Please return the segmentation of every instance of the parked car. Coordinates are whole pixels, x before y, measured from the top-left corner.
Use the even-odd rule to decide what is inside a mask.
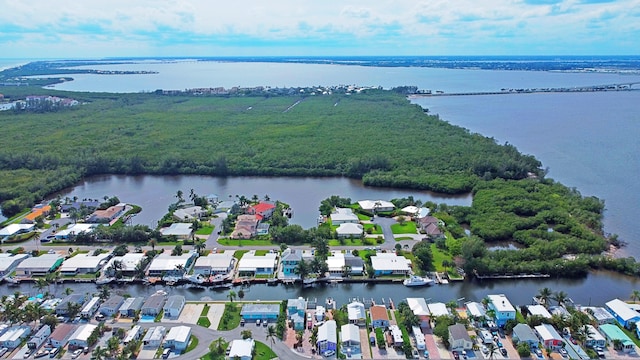
[[[263,324],[263,327],[268,327],[268,321],[266,320],[264,320],[262,324]]]
[[[329,357],[334,355],[335,353],[335,351],[331,350],[326,350],[321,354],[325,357]]]
[[[541,350],[539,349],[535,349],[535,351],[534,351],[536,355],[537,356],[541,358],[543,358],[543,354]]]
[[[568,353],[566,349],[565,348],[561,348],[559,351],[559,352],[563,357],[567,357],[568,355]]]
[[[240,326],[243,327],[245,326],[245,321],[242,317],[240,321]]]
[[[78,349],[74,350],[71,357],[72,359],[76,359],[82,354],[83,350],[81,349]]]
[[[256,326],[260,326],[261,321],[262,320],[258,319],[256,321]]]
[[[3,347],[1,348],[0,349],[0,356],[2,356],[8,352],[8,348],[4,347]]]
[[[489,352],[489,350],[487,346],[486,345],[482,345],[481,351],[485,354],[488,354]]]
[[[500,351],[502,355],[506,357],[507,356],[507,352],[506,348],[502,347],[501,349],[500,347]]]

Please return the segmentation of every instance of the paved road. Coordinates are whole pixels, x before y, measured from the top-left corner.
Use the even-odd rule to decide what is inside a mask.
[[[384,243],[379,246],[384,249],[391,249],[391,250],[395,249],[395,243],[396,245],[395,237],[391,229],[391,225],[397,223],[395,219],[377,216],[376,215],[373,219],[372,223],[380,225],[383,232]]]

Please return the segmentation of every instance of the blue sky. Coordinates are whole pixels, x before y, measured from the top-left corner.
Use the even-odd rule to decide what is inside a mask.
[[[337,0],[308,1],[294,0],[237,0],[227,1],[203,0],[32,0],[26,1],[0,0],[0,58],[88,58],[118,56],[261,56],[294,55],[301,56],[364,55],[640,55],[640,0]]]

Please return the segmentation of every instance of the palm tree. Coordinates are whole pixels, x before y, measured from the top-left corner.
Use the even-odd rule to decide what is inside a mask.
[[[217,353],[218,354],[223,354],[225,348],[227,344],[226,340],[222,337],[219,337],[219,338],[213,341],[211,345],[210,350]]]
[[[241,333],[242,339],[247,339],[252,338],[252,334],[251,330],[242,330]]]
[[[92,358],[96,360],[102,360],[106,359],[109,354],[106,348],[102,348],[101,346],[97,346],[92,353]]]
[[[180,190],[179,189],[176,193],[176,198],[177,198],[179,203],[184,202],[183,196],[183,192]]]
[[[195,242],[193,246],[194,246],[194,250],[196,250],[196,252],[201,253],[204,248],[205,250],[206,245],[204,241],[200,240],[199,240]]]
[[[553,299],[557,301],[558,305],[561,306],[565,304],[568,300],[568,294],[567,294],[563,291],[559,291],[553,295]]]
[[[259,200],[259,198],[257,194],[254,194],[252,197],[252,201],[253,203],[257,203]]]
[[[68,287],[67,286],[64,291],[67,296],[71,294],[71,292],[72,294],[74,290]]]
[[[294,270],[295,273],[299,276],[301,281],[305,281],[303,280],[309,275],[310,271],[311,270],[309,265],[306,261],[302,260],[298,263],[298,265]]]
[[[108,351],[112,357],[117,355],[119,353],[120,347],[120,341],[121,340],[116,337],[110,337],[107,343],[107,347]]]
[[[636,302],[639,300],[640,300],[640,290],[633,290],[630,296],[631,301]]]
[[[488,353],[489,359],[495,359],[495,357],[498,351],[498,347],[492,342],[492,343],[488,345]]]
[[[267,329],[266,340],[268,340],[270,343],[271,350],[274,343],[275,343],[275,339],[277,334],[276,328],[272,325],[269,325]]]
[[[537,297],[538,300],[543,306],[548,307],[549,303],[549,299],[551,298],[553,294],[551,290],[549,288],[545,287],[545,288],[540,289],[538,294]]]
[[[155,247],[158,243],[158,240],[154,238],[150,238],[148,242],[149,246],[153,247],[152,248],[152,251],[155,251]]]
[[[37,278],[35,284],[36,288],[41,292],[45,287],[49,288],[49,283],[46,278]]]
[[[99,298],[103,301],[110,297],[110,289],[109,287],[105,285],[100,288],[99,294]]]
[[[229,299],[231,303],[232,301],[232,304],[234,300],[237,295],[234,291],[230,291],[227,296]]]

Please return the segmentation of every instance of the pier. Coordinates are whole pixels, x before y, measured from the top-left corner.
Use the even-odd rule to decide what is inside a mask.
[[[551,276],[548,274],[503,274],[483,275],[479,275],[475,270],[474,273],[475,277],[480,280],[489,279],[520,279],[543,278],[548,278]]]

